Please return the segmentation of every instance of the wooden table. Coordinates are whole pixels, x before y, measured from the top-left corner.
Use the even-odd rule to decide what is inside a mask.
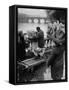
[[[19,66],[23,66],[23,69],[31,69],[36,66],[47,61],[48,61],[48,57],[47,59],[42,57],[38,58],[34,57],[33,58],[27,59],[23,61],[19,62],[18,63]],[[47,54],[53,50],[51,49],[49,49],[45,51],[45,54]]]
[[[18,62],[17,68],[18,70],[18,75],[17,73],[18,81],[19,79],[21,76],[20,77],[20,72],[21,72],[25,71],[30,72],[28,71],[33,72],[35,67],[39,67],[39,65],[41,65],[43,63],[47,63],[49,58],[50,54],[49,55],[48,52],[49,54],[52,50],[53,49],[49,49],[45,51],[45,56],[46,56],[48,54],[48,56],[49,57],[44,57],[44,56],[42,57],[37,58],[35,57],[29,59],[23,60],[25,61]]]

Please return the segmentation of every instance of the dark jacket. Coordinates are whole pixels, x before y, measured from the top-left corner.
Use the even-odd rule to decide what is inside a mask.
[[[44,32],[41,30],[38,32],[37,33],[38,45],[40,48],[43,48],[44,44]]]
[[[25,53],[26,55],[25,48],[25,42],[24,37],[21,36],[20,38],[20,42],[17,43],[17,49],[16,53],[17,57],[17,61],[21,61],[25,59]]]

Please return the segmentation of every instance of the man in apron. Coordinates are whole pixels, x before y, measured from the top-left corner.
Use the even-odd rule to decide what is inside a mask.
[[[44,32],[39,28],[41,27],[37,27],[37,29],[36,27],[37,33],[38,45],[39,48],[43,48],[44,46]]]

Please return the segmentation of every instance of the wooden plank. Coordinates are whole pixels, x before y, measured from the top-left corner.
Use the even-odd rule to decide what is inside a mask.
[[[37,60],[33,60],[29,62],[27,62],[25,63],[29,66],[33,66],[41,63],[45,61],[44,59],[39,60],[41,59]]]
[[[42,63],[47,61],[49,58],[45,59],[44,58],[42,59],[38,58],[40,59],[36,59],[34,58],[36,57],[32,58],[19,62],[19,64],[24,65],[26,68],[38,65]],[[54,48],[50,49],[49,49],[44,52],[46,53],[51,52]]]

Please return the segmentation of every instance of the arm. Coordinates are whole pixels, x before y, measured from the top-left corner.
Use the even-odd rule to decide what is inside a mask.
[[[48,38],[59,44],[64,42],[65,40],[65,38],[61,39],[63,40],[58,40],[58,39],[50,35],[48,35]]]

